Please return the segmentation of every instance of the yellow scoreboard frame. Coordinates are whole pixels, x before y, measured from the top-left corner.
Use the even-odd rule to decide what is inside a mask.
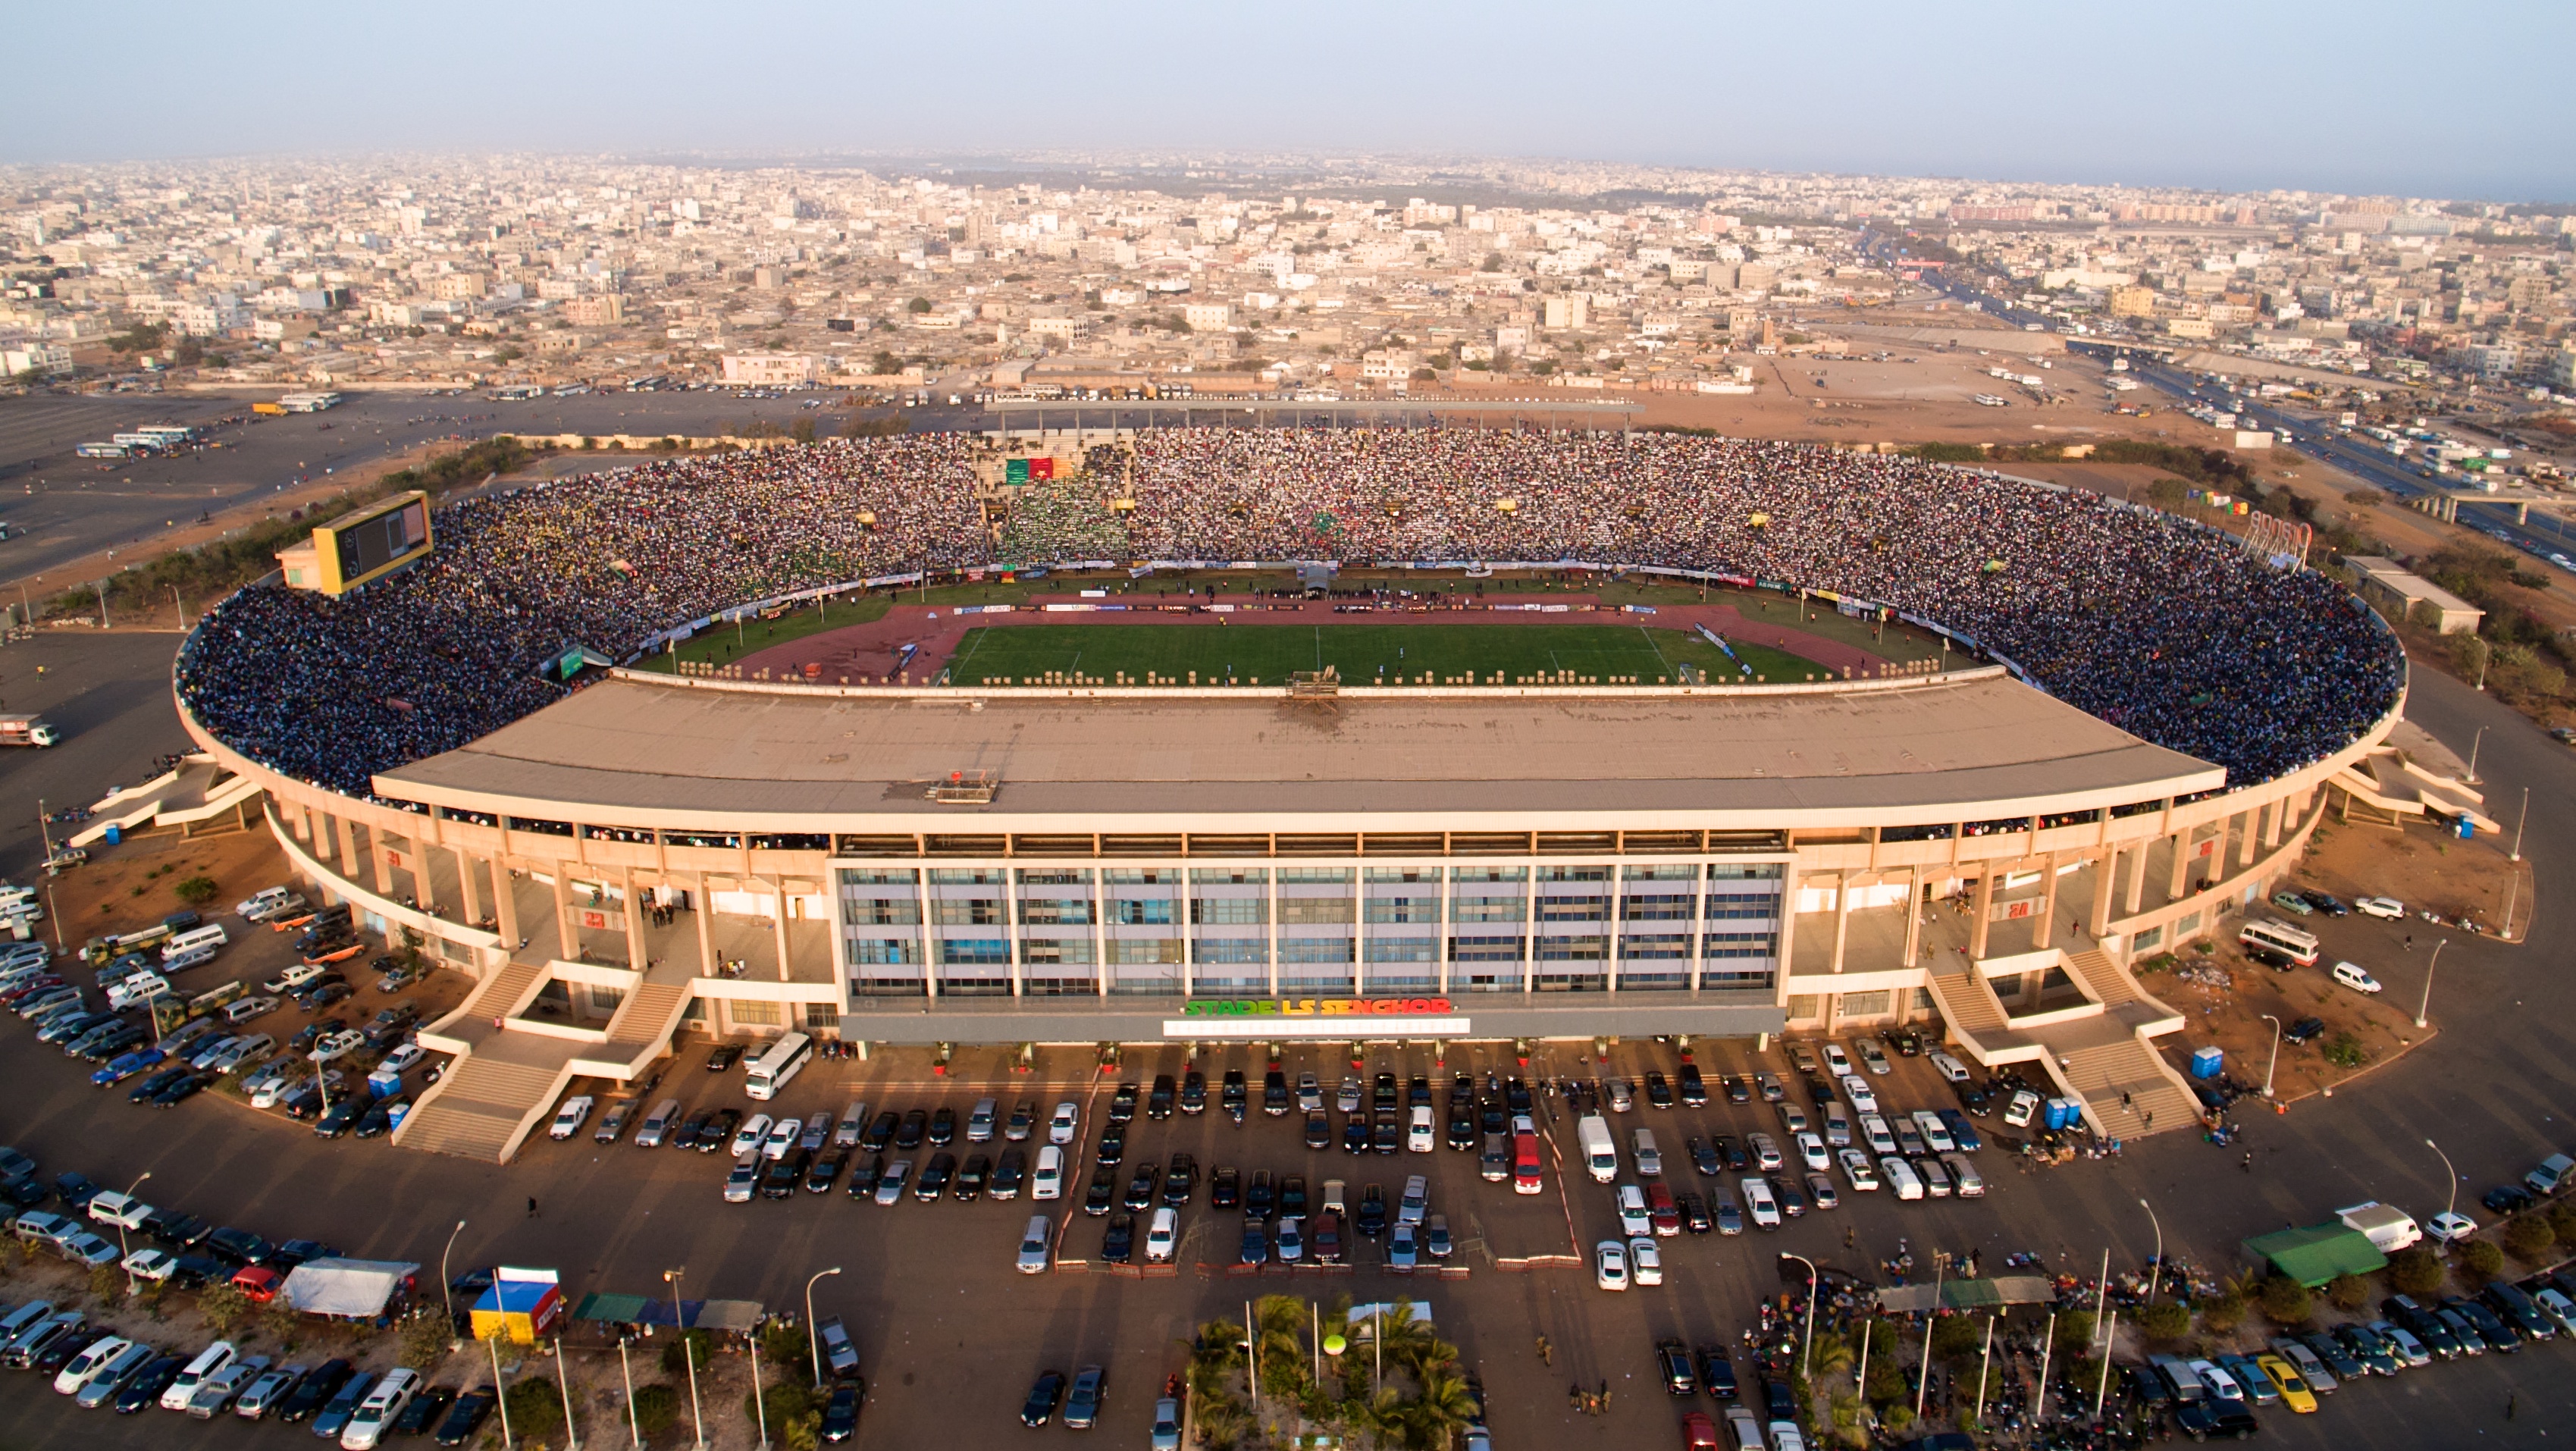
[[[426,491],[415,490],[395,495],[359,511],[314,528],[311,538],[319,592],[336,597],[424,558],[435,546]],[[366,533],[374,525],[375,535]]]

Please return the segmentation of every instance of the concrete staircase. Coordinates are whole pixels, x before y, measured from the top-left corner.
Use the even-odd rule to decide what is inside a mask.
[[[666,1048],[693,995],[689,987],[647,981],[630,993],[607,1028],[607,1040],[588,1056],[607,1062],[629,1066],[629,1076]]]
[[[2084,1101],[2087,1114],[2099,1132],[2123,1139],[2199,1126],[2199,1108],[2186,1083],[2146,1038],[2134,1036],[2042,1060],[2065,1092]],[[2122,1094],[2130,1100],[2124,1108]]]
[[[2007,1011],[1983,978],[1972,970],[1928,973],[1927,981],[1937,1008],[1951,1036],[1981,1065],[1995,1062],[1993,1055],[2011,1035]]]
[[[557,1093],[570,1076],[568,1063],[513,1062],[496,1053],[475,1053],[458,1060],[436,1087],[406,1116],[395,1137],[405,1147],[495,1162],[505,1159],[540,1118],[551,1111]]]

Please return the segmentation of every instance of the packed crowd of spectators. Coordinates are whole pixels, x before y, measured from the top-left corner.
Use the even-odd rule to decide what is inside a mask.
[[[212,615],[182,662],[181,687],[202,721],[250,755],[309,780],[361,790],[370,772],[465,743],[552,698],[538,670],[573,644],[621,659],[655,632],[745,601],[897,570],[1074,559],[1580,561],[1707,570],[1855,596],[1937,621],[2012,660],[2059,697],[2151,741],[2224,765],[2239,784],[2280,774],[2337,750],[2395,704],[2403,660],[2393,640],[2324,576],[2270,567],[2206,526],[2104,500],[1900,457],[1677,435],[1467,431],[1186,429],[1143,434],[1131,455],[1029,491],[998,540],[985,526],[965,437],[928,435],[645,465],[442,509],[438,554],[409,573],[341,602],[268,588],[246,591]]]

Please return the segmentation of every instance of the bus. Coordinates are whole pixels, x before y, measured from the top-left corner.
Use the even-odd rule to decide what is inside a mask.
[[[134,450],[125,444],[114,442],[89,442],[78,445],[76,455],[85,458],[108,459],[125,459],[133,456]]]
[[[814,1044],[810,1035],[790,1030],[748,1066],[745,1093],[755,1101],[769,1101],[792,1080],[811,1056]]]
[[[2260,960],[2268,953],[2301,967],[2313,966],[2320,957],[2320,941],[2312,934],[2277,920],[2265,919],[2246,924],[2239,932],[2239,943]]]

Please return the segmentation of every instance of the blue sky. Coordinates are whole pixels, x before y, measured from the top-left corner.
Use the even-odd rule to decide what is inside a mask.
[[[2438,6],[2274,0],[2111,5],[1977,0],[1746,5],[1309,0],[1253,6],[993,0],[981,5],[450,0],[431,4],[95,2],[18,11],[11,21],[12,99],[0,160],[54,161],[360,151],[991,150],[1042,148],[1183,148],[1504,155],[2053,181],[2397,192],[2504,200],[2576,200],[2576,92],[2563,78],[2576,46],[2576,7],[2563,0],[2456,0]]]

